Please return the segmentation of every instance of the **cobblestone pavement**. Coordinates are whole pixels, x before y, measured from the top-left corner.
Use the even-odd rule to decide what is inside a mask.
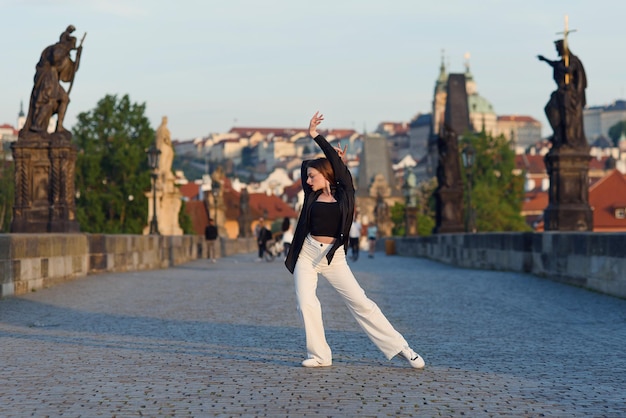
[[[304,337],[295,305],[292,277],[280,261],[256,263],[254,254],[222,258],[214,265],[203,259],[165,270],[96,275],[26,295],[0,300],[0,417],[269,416],[393,417],[397,416],[626,417],[626,301],[528,275],[460,269],[427,260],[377,254],[374,259],[361,258],[351,266],[367,293],[427,362],[425,370],[414,370],[397,357],[388,362],[358,327],[335,291],[321,279],[319,293],[334,360],[331,368],[307,369],[299,366],[305,355]]]

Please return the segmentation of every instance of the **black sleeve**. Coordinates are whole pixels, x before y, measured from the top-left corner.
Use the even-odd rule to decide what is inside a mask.
[[[302,162],[301,169],[301,178],[302,188],[305,194],[305,196],[312,192],[311,186],[310,186],[306,183],[307,177],[307,172],[308,164],[310,160],[306,160]]]
[[[339,156],[337,152],[322,135],[317,135],[314,140],[320,147],[332,166],[335,176],[335,180],[348,190],[353,190],[354,186],[352,181],[352,177],[347,167]]]

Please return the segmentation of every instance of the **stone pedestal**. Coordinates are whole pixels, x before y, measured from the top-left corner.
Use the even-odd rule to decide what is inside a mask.
[[[411,207],[413,206],[405,207],[406,212],[407,211],[405,215],[407,224],[406,227],[407,228],[406,233],[407,236],[415,236],[419,235],[418,230],[418,211],[417,207]]]
[[[179,214],[182,206],[181,195],[177,187],[175,186],[173,178],[167,178],[165,182],[157,181],[157,185],[156,199],[158,231],[162,235],[170,236],[177,235],[183,235],[183,231],[179,224]],[[153,216],[153,190],[145,194],[148,199],[148,226],[145,227],[143,233],[145,235],[149,234],[150,230],[149,226]]]
[[[587,149],[573,149],[566,147],[559,147],[551,150],[545,157],[545,162],[550,180],[549,197],[549,204],[544,213],[544,230],[549,231],[593,231],[593,213],[588,201],[588,173],[590,156]]]
[[[449,188],[440,188],[435,192],[436,208],[437,206],[436,217],[436,224],[433,233],[453,233],[464,232],[463,217],[463,191],[462,187],[453,187]]]
[[[71,143],[71,136],[69,132],[49,134],[45,138],[31,135],[20,139],[11,145],[15,164],[15,182],[16,186],[11,231],[16,233],[79,232],[79,225],[75,217],[75,176],[76,146]]]

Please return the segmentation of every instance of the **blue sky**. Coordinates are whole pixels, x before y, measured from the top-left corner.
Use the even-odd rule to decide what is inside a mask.
[[[147,103],[146,113],[155,129],[166,114],[173,137],[183,140],[229,130],[232,126],[305,127],[311,114],[318,109],[326,115],[325,127],[372,131],[382,121],[409,121],[417,112],[430,113],[434,83],[438,75],[443,50],[451,72],[464,72],[464,54],[469,52],[471,68],[480,94],[490,101],[498,114],[521,114],[536,117],[547,131],[543,108],[554,88],[549,66],[537,60],[537,53],[556,60],[553,42],[563,27],[564,14],[569,14],[570,28],[578,30],[570,36],[570,48],[584,63],[589,81],[587,105],[603,105],[625,96],[626,78],[625,28],[626,0],[581,1],[577,0],[441,0],[320,0],[312,2],[293,0],[0,0],[2,64],[0,122],[15,125],[21,99],[28,104],[36,64],[43,49],[56,41],[67,25],[74,24],[78,39],[87,31],[81,65],[73,88],[65,126],[74,126],[78,113],[91,110],[105,94],[129,95],[132,102]]]

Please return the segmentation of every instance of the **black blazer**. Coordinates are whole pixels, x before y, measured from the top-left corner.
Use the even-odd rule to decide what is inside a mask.
[[[355,203],[355,191],[351,174],[349,170],[335,150],[321,134],[313,139],[320,147],[333,168],[335,179],[335,199],[339,202],[340,214],[340,234],[326,256],[329,265],[337,249],[343,245],[346,252],[349,240],[349,230],[353,219]],[[288,270],[293,273],[300,252],[306,237],[310,233],[309,222],[309,216],[312,203],[316,201],[322,190],[315,192],[306,182],[309,159],[302,162],[301,171],[301,177],[302,187],[305,195],[304,202],[297,224],[293,240],[286,259],[285,264]]]

